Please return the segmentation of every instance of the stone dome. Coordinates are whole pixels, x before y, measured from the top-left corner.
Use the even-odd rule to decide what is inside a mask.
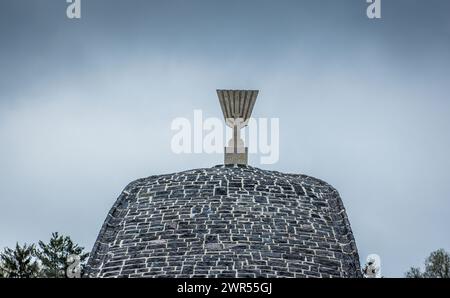
[[[134,181],[123,190],[107,216],[94,246],[87,265],[87,275],[93,277],[360,277],[359,257],[349,222],[339,194],[333,187],[320,180],[309,176],[268,171],[245,165],[219,166],[165,175],[152,176]]]

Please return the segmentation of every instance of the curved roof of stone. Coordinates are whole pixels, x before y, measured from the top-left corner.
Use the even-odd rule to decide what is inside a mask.
[[[110,211],[102,227],[88,262],[87,271],[89,276],[104,277],[360,277],[360,267],[357,249],[347,216],[338,192],[325,182],[309,176],[268,171],[248,166],[221,166],[199,169],[166,175],[152,176],[134,181],[125,188]]]

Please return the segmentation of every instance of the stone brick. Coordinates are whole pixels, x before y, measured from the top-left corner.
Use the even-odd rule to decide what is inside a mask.
[[[344,207],[337,191],[325,182],[308,176],[268,171],[244,165],[224,165],[211,168],[193,170],[167,175],[153,176],[132,182],[122,192],[106,218],[93,249],[87,267],[87,275],[95,277],[336,277],[360,277],[358,253]]]

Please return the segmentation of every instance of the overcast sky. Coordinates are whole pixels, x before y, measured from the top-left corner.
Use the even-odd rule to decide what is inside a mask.
[[[382,20],[368,20],[365,0],[330,1],[216,0],[126,0],[82,0],[82,20],[68,20],[65,13],[67,4],[62,0],[0,0],[0,248],[14,244],[48,239],[54,230],[67,234],[89,251],[110,208],[125,185],[137,178],[220,164],[224,160],[221,154],[175,155],[170,148],[172,120],[176,117],[193,118],[193,109],[202,109],[205,117],[222,117],[215,89],[220,88],[260,89],[260,93],[252,115],[256,117],[278,117],[280,121],[280,161],[273,165],[260,165],[258,156],[250,156],[250,164],[262,168],[309,175],[325,180],[338,189],[347,210],[362,261],[372,252],[381,255],[383,276],[401,276],[411,266],[419,266],[430,252],[439,248],[450,250],[450,132],[450,1],[382,0]]]

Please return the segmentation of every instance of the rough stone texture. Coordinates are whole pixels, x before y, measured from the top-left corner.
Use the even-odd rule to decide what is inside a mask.
[[[193,170],[167,175],[153,176],[131,182],[120,195],[107,217],[92,251],[87,268],[88,276],[97,277],[360,277],[358,253],[345,210],[337,191],[325,182],[308,176],[268,171],[248,166],[221,166]]]

